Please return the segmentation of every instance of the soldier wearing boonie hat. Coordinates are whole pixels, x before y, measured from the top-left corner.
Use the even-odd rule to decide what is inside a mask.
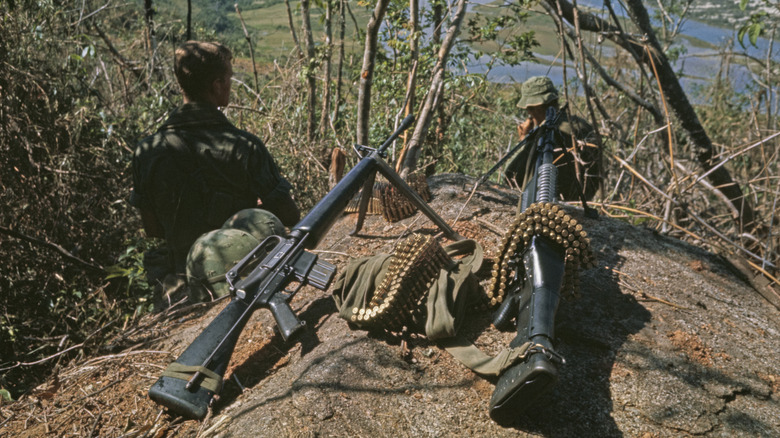
[[[601,154],[595,143],[595,133],[591,125],[581,118],[565,113],[561,115],[556,137],[555,162],[558,168],[557,188],[560,196],[565,200],[580,200],[581,191],[586,200],[591,200],[601,185]],[[558,108],[558,92],[551,79],[545,75],[528,78],[521,86],[521,97],[517,105],[527,113],[528,118],[517,127],[521,138],[528,138],[525,147],[521,149],[508,165],[505,173],[510,185],[514,185],[523,190],[531,178],[537,154],[536,147],[537,141],[535,128],[544,122],[547,109],[551,107]],[[572,150],[577,150],[579,166],[575,166],[575,160]],[[575,149],[572,140],[572,135],[577,140]]]
[[[535,106],[546,105],[558,100],[558,93],[551,79],[545,76],[537,76],[529,79],[523,83],[521,90],[521,98],[518,104],[519,108],[526,109],[530,106]]]

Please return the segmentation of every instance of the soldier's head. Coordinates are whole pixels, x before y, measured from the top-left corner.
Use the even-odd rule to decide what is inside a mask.
[[[228,106],[230,93],[230,82],[233,72],[231,63],[232,59],[232,52],[222,44],[211,42],[189,41],[179,46],[175,51],[174,68],[175,75],[184,95],[185,102],[210,102],[218,106]]]
[[[558,92],[551,79],[545,76],[538,76],[530,78],[523,83],[521,89],[521,98],[518,103],[518,107],[526,110],[531,117],[538,123],[544,120],[547,108],[551,106],[558,108]]]

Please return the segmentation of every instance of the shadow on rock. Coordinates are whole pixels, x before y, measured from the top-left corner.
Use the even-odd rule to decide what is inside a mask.
[[[299,342],[301,346],[301,357],[305,355],[321,343],[317,333],[318,324],[311,324],[312,322],[321,320],[332,316],[336,310],[333,300],[329,297],[323,297],[313,301],[305,310],[298,315],[302,321],[306,321],[309,326],[297,339],[292,339],[285,342],[275,328],[272,338],[233,370],[229,378],[225,380],[222,392],[214,405],[215,411],[231,404],[239,397],[245,388],[252,388],[262,381],[277,368],[285,365],[278,362]],[[233,378],[234,374],[240,382],[241,388]],[[268,321],[273,324],[273,319],[267,314]]]
[[[613,398],[611,394],[610,379],[618,352],[632,335],[637,333],[650,321],[651,315],[633,296],[622,293],[615,274],[604,266],[620,266],[621,260],[608,235],[593,235],[590,231],[599,227],[598,220],[580,219],[586,229],[592,236],[591,240],[598,263],[598,267],[581,273],[580,297],[562,300],[557,313],[556,322],[557,350],[567,362],[559,368],[559,380],[553,390],[539,398],[536,403],[525,412],[519,415],[513,427],[519,430],[551,436],[590,436],[611,437],[623,435],[612,416]]]

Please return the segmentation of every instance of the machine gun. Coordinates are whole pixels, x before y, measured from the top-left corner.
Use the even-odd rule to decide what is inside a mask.
[[[523,361],[509,368],[500,376],[489,404],[491,417],[500,424],[509,423],[522,411],[534,402],[537,397],[552,387],[557,381],[558,365],[564,363],[562,357],[553,351],[554,320],[564,279],[566,252],[552,237],[552,233],[545,235],[534,231],[536,225],[528,225],[532,232],[524,236],[524,249],[518,253],[508,252],[505,270],[514,272],[512,277],[502,279],[507,283],[505,295],[500,295],[503,300],[493,316],[493,324],[502,331],[511,328],[512,321],[516,319],[517,336],[509,343],[512,348],[530,343],[529,353]],[[557,123],[561,113],[551,107],[547,110],[545,123],[539,126],[538,142],[535,147],[537,154],[533,176],[524,191],[521,202],[522,216],[547,216],[556,200],[557,167],[553,163]]]
[[[152,400],[166,407],[172,412],[187,418],[202,419],[206,414],[212,398],[221,391],[223,377],[241,332],[254,311],[259,308],[268,308],[275,318],[281,337],[286,341],[296,336],[305,326],[305,322],[299,320],[288,304],[294,295],[306,284],[326,291],[336,271],[335,265],[319,260],[315,254],[305,251],[315,248],[341,214],[360,187],[371,187],[377,171],[381,172],[403,193],[453,240],[461,239],[383,160],[386,148],[406,129],[413,123],[414,117],[410,115],[402,121],[397,130],[376,150],[360,145],[359,152],[370,151],[348,173],[291,231],[287,237],[270,236],[254,249],[226,274],[226,280],[235,296],[231,301],[150,388],[149,395]],[[355,234],[359,230],[365,210],[363,202]],[[299,284],[291,293],[284,289],[295,280]]]

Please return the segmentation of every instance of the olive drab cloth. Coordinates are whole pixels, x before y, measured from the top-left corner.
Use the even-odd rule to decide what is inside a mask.
[[[216,106],[206,103],[188,103],[175,110],[157,132],[138,143],[133,160],[133,175],[134,189],[129,202],[134,206],[154,213],[163,227],[172,265],[179,274],[185,272],[186,258],[191,245],[201,234],[221,227],[224,221],[240,210],[257,206],[258,199],[266,200],[276,191],[289,192],[292,186],[282,176],[267,149],[259,138],[234,126]]]
[[[425,299],[427,313],[425,333],[428,338],[435,341],[466,366],[478,373],[486,375],[499,375],[502,371],[525,357],[529,345],[504,350],[494,357],[485,354],[468,340],[458,336],[457,330],[468,314],[467,304],[480,301],[474,294],[482,293],[479,282],[475,274],[481,267],[483,260],[483,249],[476,241],[468,239],[448,245],[444,249],[450,257],[462,257],[454,260],[452,267],[448,269],[441,269],[437,278],[430,287]],[[391,254],[380,254],[352,260],[338,275],[333,286],[333,297],[339,310],[339,317],[351,322],[353,307],[363,307],[369,301],[380,284],[390,264]]]
[[[284,225],[273,213],[259,208],[242,210],[230,217],[220,229],[210,231],[200,236],[192,245],[187,257],[186,274],[190,302],[200,302],[215,299],[229,294],[230,290],[225,275],[239,262],[267,238],[273,235],[285,235]]]
[[[558,100],[558,92],[551,79],[546,76],[536,76],[530,78],[523,83],[521,87],[521,98],[517,105],[520,108],[526,109],[530,106],[540,106],[552,103],[554,101]]]
[[[564,113],[561,117],[555,137],[554,163],[557,167],[557,191],[566,201],[576,201],[580,200],[577,176],[579,175],[586,201],[592,199],[601,185],[601,152],[595,143],[595,133],[591,125],[581,118]],[[542,131],[538,129],[531,133],[526,144],[508,164],[506,170],[506,177],[516,183],[523,190],[532,177],[537,155],[537,144]],[[576,149],[580,162],[578,171],[575,165],[574,157],[571,152],[573,147],[572,134],[576,140],[580,141]]]

